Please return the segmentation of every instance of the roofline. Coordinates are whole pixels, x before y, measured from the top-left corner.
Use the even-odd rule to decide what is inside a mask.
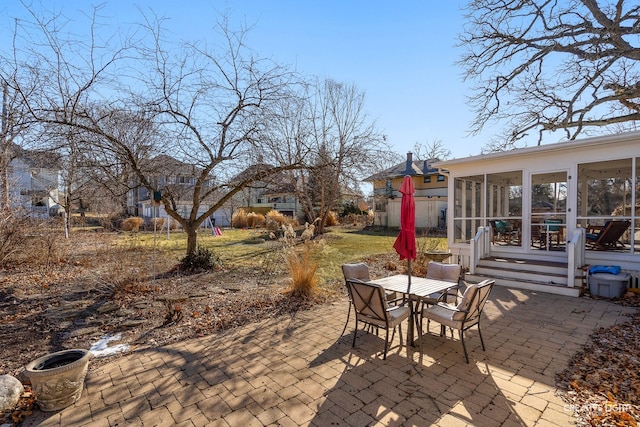
[[[507,151],[490,153],[436,162],[432,166],[439,168],[445,168],[451,165],[463,164],[471,162],[475,162],[483,160],[496,159],[518,156],[518,157],[543,152],[556,152],[570,150],[580,147],[594,146],[624,142],[640,139],[640,131],[635,131],[616,134],[600,136],[571,141],[567,141],[531,147],[520,148]]]

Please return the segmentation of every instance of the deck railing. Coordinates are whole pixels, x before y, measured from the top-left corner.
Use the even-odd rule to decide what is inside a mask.
[[[490,233],[490,228],[485,226],[479,226],[476,234],[470,243],[469,273],[474,275],[475,269],[480,259],[481,259],[490,253],[491,238]]]
[[[585,228],[577,228],[572,234],[570,239],[567,240],[567,287],[575,287],[575,274],[578,268],[582,268],[585,263]]]

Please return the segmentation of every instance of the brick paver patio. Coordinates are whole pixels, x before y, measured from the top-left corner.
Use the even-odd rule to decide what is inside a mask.
[[[482,352],[476,329],[469,331],[466,339],[471,363],[466,365],[460,341],[437,337],[438,325],[431,323],[431,334],[424,337],[424,357],[412,349],[400,348],[397,334],[386,361],[382,360],[384,337],[360,331],[355,349],[351,348],[353,324],[348,327],[344,337],[338,337],[346,319],[347,299],[292,316],[271,319],[219,334],[128,354],[89,371],[83,396],[77,403],[57,413],[36,412],[22,425],[63,426],[373,426],[566,426],[574,423],[571,413],[555,390],[554,375],[566,367],[568,359],[585,343],[593,329],[627,321],[625,314],[636,311],[606,301],[567,297],[495,287],[485,309],[483,331],[487,352]]]

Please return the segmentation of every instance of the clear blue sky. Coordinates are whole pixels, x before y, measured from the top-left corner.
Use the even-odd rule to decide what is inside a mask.
[[[467,137],[467,130],[473,118],[465,97],[470,85],[462,81],[462,70],[454,64],[462,52],[455,45],[458,32],[462,29],[464,0],[439,1],[413,0],[394,2],[387,0],[332,0],[316,1],[294,0],[143,0],[137,1],[107,0],[101,13],[103,22],[107,20],[117,27],[140,21],[139,8],[169,18],[166,24],[178,37],[189,40],[210,38],[219,12],[228,12],[232,29],[243,23],[254,26],[248,36],[248,45],[262,56],[271,58],[304,74],[331,78],[339,82],[353,83],[366,94],[366,108],[371,118],[375,119],[380,131],[386,134],[397,152],[404,157],[416,142],[424,143],[442,140],[455,158],[478,154],[492,131],[473,137]],[[44,0],[47,9],[56,9],[72,20],[80,10],[88,11],[92,3],[82,0]],[[22,9],[18,0],[6,0],[0,7],[3,30],[12,26],[13,19]]]

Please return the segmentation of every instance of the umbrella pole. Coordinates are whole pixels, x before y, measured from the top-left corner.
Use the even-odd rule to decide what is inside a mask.
[[[408,257],[407,262],[408,283],[407,292],[409,301],[410,317],[411,318],[408,326],[407,337],[407,345],[414,346],[414,322],[416,321],[415,314],[413,306],[413,299],[410,294],[411,282],[412,273],[411,270],[411,259]]]

